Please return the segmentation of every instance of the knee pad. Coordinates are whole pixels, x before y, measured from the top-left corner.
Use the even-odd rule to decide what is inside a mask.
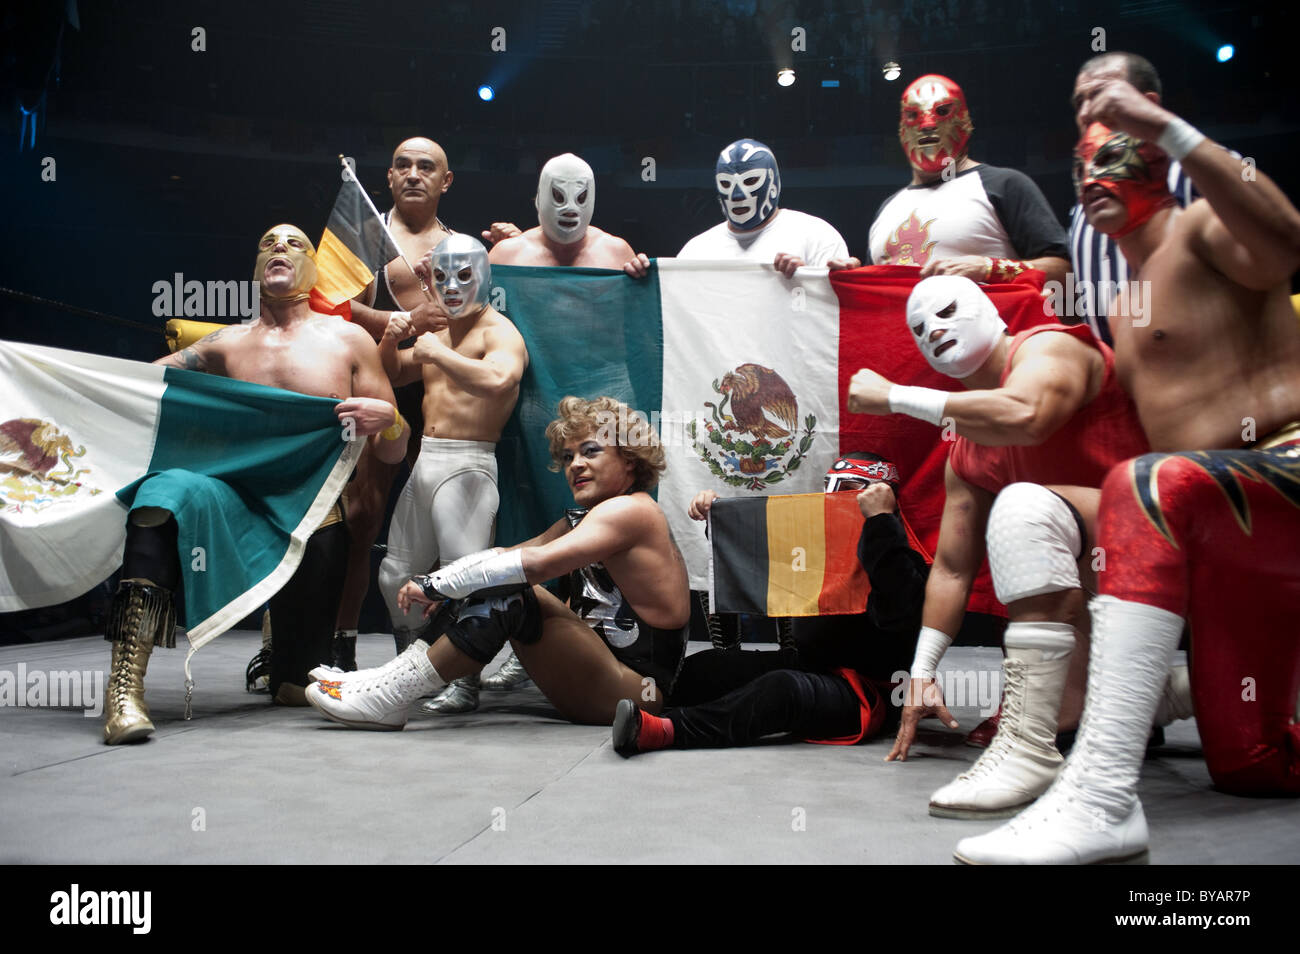
[[[541,617],[539,605],[531,586],[504,597],[466,599],[461,605],[456,618],[443,632],[456,648],[476,661],[486,665],[495,657],[509,640],[515,639],[524,644],[536,643],[541,638]]]
[[[989,516],[986,534],[988,559],[998,599],[1006,604],[1029,597],[1081,587],[1077,561],[1082,554],[1084,542],[1081,522],[1076,512],[1062,497],[1039,485],[1021,482],[1009,485],[998,494]]]

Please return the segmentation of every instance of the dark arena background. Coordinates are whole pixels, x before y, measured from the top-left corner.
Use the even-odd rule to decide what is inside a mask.
[[[1070,153],[1078,136],[1069,102],[1078,65],[1100,50],[1140,52],[1160,70],[1166,106],[1267,172],[1293,201],[1300,199],[1300,69],[1292,4],[1082,0],[625,0],[521,3],[231,0],[189,3],[27,0],[0,11],[0,192],[4,198],[0,288],[0,338],[150,361],[166,353],[153,285],[179,274],[203,281],[249,279],[258,236],[278,221],[320,236],[340,184],[339,153],[355,158],[358,176],[381,210],[391,204],[384,177],[394,145],[413,134],[431,137],[445,147],[455,179],[438,212],[450,228],[476,235],[496,220],[532,227],[538,171],[549,157],[571,150],[592,164],[599,189],[594,223],[653,257],[673,257],[686,240],[721,220],[712,175],[720,147],[752,136],[772,146],[783,175],[782,205],[828,219],[862,260],[875,211],[910,175],[898,141],[899,93],[913,78],[934,71],[963,85],[974,122],[971,158],[1024,171],[1041,189],[1064,226],[1073,202]],[[369,828],[383,846],[355,848],[350,861],[846,861],[946,863],[963,823],[929,820],[919,799],[952,777],[959,746],[909,768],[915,779],[880,796],[879,813],[895,818],[870,852],[848,835],[880,774],[882,753],[804,746],[759,766],[773,748],[680,759],[679,785],[721,775],[737,812],[728,821],[701,821],[703,800],[631,764],[569,769],[611,755],[607,730],[564,728],[534,689],[526,701],[485,707],[472,722],[503,722],[511,731],[443,732],[436,742],[384,735],[340,788],[343,810],[362,814],[405,743],[438,764],[443,786],[463,772],[492,781],[446,808],[446,835],[404,845],[384,821]],[[278,788],[284,767],[273,742],[237,782],[180,784],[170,820],[113,837],[54,837],[62,812],[109,826],[114,814],[82,795],[42,808],[56,789],[33,782],[56,760],[117,761],[108,779],[74,781],[93,790],[162,766],[187,779],[179,719],[148,745],[120,752],[100,746],[97,721],[69,715],[57,731],[27,728],[37,714],[23,713],[24,750],[14,746],[0,790],[21,812],[0,824],[0,861],[308,862],[326,857],[310,836],[329,810],[299,816]],[[1143,786],[1161,862],[1300,861],[1300,819],[1292,802],[1253,803],[1212,792],[1188,722]],[[242,671],[257,636],[241,630],[199,657],[231,683],[206,695],[213,760],[288,732],[242,691]],[[0,643],[32,645],[102,632],[106,590],[64,607],[0,616]],[[646,819],[588,821],[581,808],[613,785],[622,797],[658,798],[684,821],[669,841]],[[496,807],[518,805],[559,778],[564,802],[531,834],[523,808],[510,808],[514,846],[493,828]],[[181,653],[156,654],[149,698],[157,710],[180,712]],[[327,745],[366,747],[370,734],[320,733],[288,761],[303,773]],[[416,818],[433,790],[411,779],[409,793],[388,791],[381,811]],[[193,834],[197,808],[214,829],[257,821],[261,835]],[[65,642],[86,647],[77,666],[107,666],[107,644]],[[829,798],[792,837],[791,811]],[[387,625],[372,592],[362,633]],[[1199,798],[1212,807],[1179,810],[1180,837],[1167,809]],[[1117,889],[1106,912],[1136,910]],[[997,650],[968,646],[953,650],[994,660]],[[852,757],[853,771],[840,772],[831,756]],[[374,640],[371,665],[392,654]],[[796,82],[778,86],[777,71],[789,68]],[[240,803],[265,792],[270,808]],[[963,731],[979,721],[972,708],[961,717]]]

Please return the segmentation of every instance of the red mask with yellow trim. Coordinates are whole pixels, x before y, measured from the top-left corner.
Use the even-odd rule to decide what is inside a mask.
[[[963,90],[949,78],[934,73],[920,77],[911,83],[902,93],[899,132],[900,141],[910,164],[921,173],[932,175],[941,172],[946,162],[956,163],[966,156],[973,127]]]
[[[1169,163],[1168,155],[1154,144],[1137,139],[1125,133],[1113,131],[1100,123],[1092,123],[1084,133],[1074,151],[1073,175],[1077,200],[1086,207],[1085,194],[1089,186],[1099,186],[1125,206],[1129,214],[1122,228],[1108,234],[1117,239],[1134,231],[1160,210],[1176,203],[1167,186]]]

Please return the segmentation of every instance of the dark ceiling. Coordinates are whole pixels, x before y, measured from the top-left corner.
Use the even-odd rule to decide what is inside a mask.
[[[861,256],[875,207],[908,176],[896,139],[898,94],[909,78],[942,71],[964,85],[975,121],[974,158],[1022,169],[1035,178],[1063,219],[1070,203],[1069,156],[1076,135],[1067,103],[1075,71],[1097,43],[1146,54],[1162,72],[1169,107],[1250,158],[1296,196],[1300,189],[1293,157],[1300,142],[1291,13],[1250,4],[1007,0],[795,3],[790,0],[741,0],[518,3],[270,2],[146,3],[31,0],[3,13],[4,147],[0,158],[7,208],[0,286],[155,326],[152,283],[180,272],[199,278],[242,277],[251,270],[255,240],[269,224],[288,219],[319,235],[338,185],[337,153],[356,157],[362,179],[383,204],[386,161],[398,140],[417,131],[443,143],[458,176],[442,207],[444,220],[464,231],[504,218],[530,225],[537,169],[548,156],[571,149],[591,161],[601,181],[596,222],[652,255],[668,255],[720,217],[711,190],[712,162],[722,144],[744,135],[772,144],[785,176],[783,204],[828,217]],[[158,354],[161,336],[0,295],[3,335],[145,358]],[[884,82],[880,65],[891,58],[903,66],[900,82]],[[799,79],[788,89],[774,83],[780,66],[793,66]],[[1219,65],[1213,53],[1222,42],[1236,45],[1235,59]],[[489,104],[474,93],[486,81],[498,91]],[[655,160],[655,181],[641,178],[647,157]],[[791,49],[800,29],[807,48]],[[55,181],[41,178],[54,159]]]

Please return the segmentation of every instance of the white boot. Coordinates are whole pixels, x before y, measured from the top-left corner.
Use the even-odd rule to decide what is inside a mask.
[[[995,737],[975,765],[931,796],[929,811],[932,816],[967,819],[993,819],[1013,816],[1048,789],[1056,777],[1063,760],[1055,744],[1057,721],[1074,641],[1073,629],[1066,623],[1011,624],[1015,626],[1046,628],[1054,647],[1026,649],[1013,645],[1013,630],[1008,627],[1006,655],[1003,665],[1005,682],[1002,714]]]
[[[958,842],[954,857],[957,862],[972,864],[1050,864],[1139,863],[1147,861],[1148,831],[1136,790],[1148,735],[1183,627],[1183,618],[1158,608],[1105,596],[1092,600],[1093,626],[1087,704],[1072,753],[1056,782],[1037,802],[998,830]]]
[[[309,672],[309,676],[316,682],[339,684],[361,678],[369,678],[380,672],[387,672],[400,664],[402,660],[418,655],[423,656],[429,650],[429,644],[422,639],[416,639],[403,652],[379,667],[363,670],[345,671],[332,666],[322,664]]]
[[[352,675],[361,677],[339,682],[314,682],[306,691],[308,701],[329,719],[356,728],[383,730],[400,730],[406,723],[410,706],[420,699],[441,689],[445,683],[425,654],[404,652],[392,665]]]

